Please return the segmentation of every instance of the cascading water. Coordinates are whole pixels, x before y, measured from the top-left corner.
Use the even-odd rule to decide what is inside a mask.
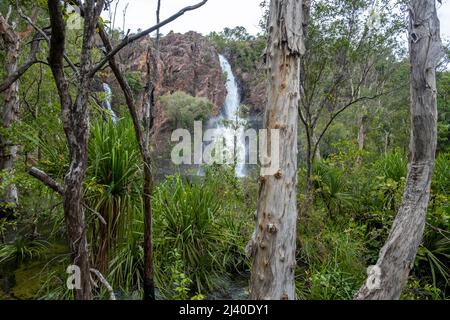
[[[247,151],[246,148],[244,130],[245,130],[246,120],[241,118],[239,114],[241,100],[237,83],[230,64],[224,56],[219,55],[219,58],[222,70],[227,74],[227,81],[226,86],[227,90],[227,94],[222,112],[217,118],[212,119],[207,127],[217,129],[219,134],[212,143],[218,143],[223,144],[225,153],[229,155],[233,155],[232,161],[236,161],[236,177],[246,177],[246,172],[245,159]]]
[[[103,83],[103,88],[105,95],[106,95],[105,100],[103,103],[103,107],[108,110],[111,116],[112,121],[115,123],[118,121],[118,118],[116,114],[112,108],[112,91],[110,87],[107,83]]]

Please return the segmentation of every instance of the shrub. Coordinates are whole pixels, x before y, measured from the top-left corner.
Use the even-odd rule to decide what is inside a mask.
[[[203,185],[196,181],[192,182],[184,182],[180,176],[170,177],[155,190],[154,199],[155,231],[155,261],[159,266],[159,273],[167,275],[172,272],[163,266],[164,256],[175,249],[178,251],[184,263],[184,270],[179,270],[192,280],[197,292],[202,292],[213,288],[213,278],[223,272],[224,268],[218,258],[219,245],[221,241],[221,234],[216,225],[217,218],[220,207],[216,195]],[[160,277],[159,288],[165,288],[170,279]]]
[[[331,166],[324,162],[316,162],[313,169],[315,189],[316,195],[322,200],[326,207],[330,217],[336,217],[336,215],[340,214],[344,208],[350,206],[352,198],[351,194],[347,192],[344,177],[344,172],[338,168]]]
[[[194,121],[207,120],[212,115],[213,105],[207,98],[194,97],[178,90],[177,92],[160,97],[160,101],[169,119],[175,127],[188,129],[193,128]]]

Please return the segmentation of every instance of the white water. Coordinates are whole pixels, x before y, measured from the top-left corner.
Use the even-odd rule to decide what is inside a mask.
[[[105,100],[103,103],[103,107],[107,109],[109,112],[112,120],[115,124],[118,120],[118,118],[116,114],[112,108],[112,91],[110,87],[107,83],[103,83],[103,88],[104,92],[106,95]]]
[[[227,94],[222,112],[216,119],[213,119],[213,124],[212,126],[219,130],[220,134],[213,143],[224,143],[225,151],[228,154],[233,156],[232,162],[236,161],[236,177],[246,177],[246,172],[245,161],[246,151],[245,138],[244,133],[246,121],[240,117],[239,113],[240,109],[241,99],[238,86],[230,64],[224,56],[219,55],[219,58],[222,70],[227,74],[227,81],[226,86],[227,90]]]

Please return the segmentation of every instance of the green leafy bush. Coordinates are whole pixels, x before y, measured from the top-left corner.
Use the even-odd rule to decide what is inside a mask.
[[[217,227],[216,223],[220,207],[216,195],[198,182],[184,182],[180,176],[170,177],[161,185],[157,187],[154,197],[155,231],[155,250],[158,254],[157,263],[161,264],[164,260],[163,255],[175,249],[179,252],[185,264],[185,270],[180,270],[192,280],[198,292],[213,289],[213,276],[222,273],[224,268],[218,259],[218,246],[221,241],[221,234]]]
[[[194,97],[186,93],[179,91],[160,97],[161,104],[170,120],[175,127],[188,129],[193,128],[194,121],[200,121],[207,120],[212,115],[213,105],[208,99],[199,97]]]

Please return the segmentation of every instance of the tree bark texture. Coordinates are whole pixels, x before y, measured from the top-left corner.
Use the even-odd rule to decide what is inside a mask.
[[[2,131],[0,134],[0,170],[6,174],[11,175],[13,174],[17,152],[17,146],[13,144],[8,136],[12,125],[17,118],[19,110],[19,82],[15,80],[3,93],[3,105],[1,111],[1,125]],[[6,72],[6,79],[17,72],[18,67],[18,63],[20,44],[20,38],[13,25],[8,23],[4,17],[0,14],[0,36],[4,45],[6,54],[4,67]],[[2,197],[3,204],[14,207],[18,204],[18,196],[17,189],[14,183],[10,183],[6,188],[5,194]]]
[[[415,260],[418,248],[422,239],[430,193],[430,187],[435,158],[437,139],[437,110],[435,69],[443,54],[440,36],[440,29],[434,0],[410,0],[409,43],[410,49],[411,133],[408,175],[401,205],[392,227],[388,238],[381,251],[376,265],[378,272],[370,278],[357,294],[356,299],[373,300],[399,299]]]
[[[295,300],[295,285],[294,276],[296,265],[295,253],[296,249],[296,234],[297,212],[296,202],[297,166],[297,134],[298,106],[300,95],[299,77],[300,73],[300,56],[304,51],[302,23],[303,17],[301,0],[271,0],[270,5],[270,11],[266,57],[268,77],[267,92],[268,100],[265,112],[265,126],[268,130],[275,129],[280,131],[279,170],[275,175],[260,177],[260,187],[255,228],[252,238],[247,248],[253,256],[253,263],[251,281],[251,299]],[[268,138],[268,146],[272,144],[272,137]]]

